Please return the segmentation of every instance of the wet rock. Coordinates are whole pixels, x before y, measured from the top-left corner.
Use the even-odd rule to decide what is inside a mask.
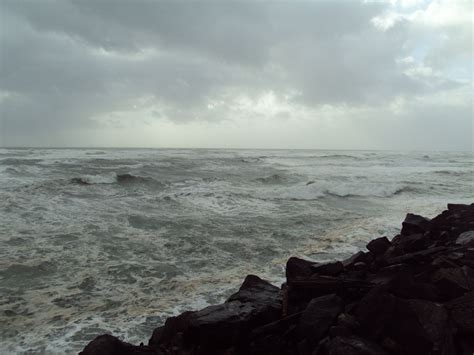
[[[384,253],[391,245],[391,244],[387,237],[381,237],[371,241],[367,244],[367,248],[368,250],[376,255],[380,255]]]
[[[454,204],[448,203],[447,206],[448,210],[452,212],[456,212],[467,211],[474,209],[474,204],[469,205],[465,204]]]
[[[396,246],[404,251],[402,252],[414,252],[422,250],[429,246],[432,242],[427,236],[426,234],[422,234],[419,233],[417,234],[404,235],[399,241]]]
[[[434,247],[423,250],[416,252],[404,254],[396,257],[388,258],[386,261],[387,264],[390,265],[402,263],[413,264],[418,264],[430,262],[432,261],[436,254],[446,251],[447,248],[443,246],[437,246],[439,247]]]
[[[360,251],[358,252],[349,258],[341,262],[345,268],[351,268],[355,264],[359,262],[365,262],[366,260],[366,255],[364,252]]]
[[[195,312],[189,312],[181,316],[169,318],[166,322],[164,327],[156,330],[149,342],[149,346],[160,347],[168,347],[182,338],[180,347],[193,351],[198,354],[214,354],[223,353],[225,349],[235,346],[238,348],[246,345],[248,336],[252,329],[277,320],[281,317],[282,299],[280,289],[253,275],[248,275],[238,292],[233,295],[223,304],[208,307]]]
[[[311,301],[303,312],[300,319],[297,330],[300,339],[308,339],[308,345],[312,348],[316,346],[319,341],[327,332],[332,324],[334,324],[338,316],[342,312],[343,300],[338,296],[334,294],[316,298]]]
[[[377,286],[370,291],[367,295],[360,300],[355,313],[357,320],[361,326],[362,333],[371,338],[377,338],[384,332],[386,327],[388,327],[395,312],[396,302],[397,302],[395,297],[387,292],[385,286]]]
[[[446,304],[447,309],[450,311],[452,318],[458,329],[461,333],[468,334],[474,338],[474,292],[470,292],[458,298],[454,299],[450,301]]]
[[[434,285],[438,290],[443,299],[447,300],[458,297],[470,290],[469,286],[469,282],[462,268],[443,268],[438,270],[434,273],[432,277],[432,281]]]
[[[105,334],[97,337],[89,343],[79,355],[141,355],[162,354],[156,350],[146,346],[135,346],[128,343],[122,341],[115,337],[111,335]]]
[[[440,304],[419,300],[410,300],[409,305],[416,315],[419,323],[423,331],[423,336],[429,344],[431,354],[432,353],[437,352],[443,354],[455,354],[453,339],[454,330],[444,306]],[[408,342],[404,347],[409,348],[412,347]]]
[[[315,273],[315,267],[317,263],[309,261],[295,257],[292,257],[288,259],[286,266],[286,277],[288,284],[295,280],[309,277]]]
[[[157,348],[160,346],[169,344],[176,335],[177,334],[182,333],[188,329],[189,325],[189,320],[191,316],[194,312],[187,311],[176,317],[170,317],[165,321],[165,325],[161,327],[156,328],[153,333],[148,343],[149,347]]]
[[[279,312],[281,309],[282,296],[279,288],[260,278],[254,275],[248,275],[245,279],[238,292],[229,297],[226,302],[239,301],[244,303],[248,302],[257,304],[265,308],[266,307]]]
[[[331,340],[327,346],[328,347],[327,354],[330,355],[342,355],[340,354],[349,355],[382,355],[387,354],[381,347],[374,343],[362,338],[355,336],[337,336]]]
[[[421,233],[422,234],[428,230],[430,225],[430,220],[422,216],[414,214],[408,213],[402,225],[401,236],[405,235],[416,234]]]
[[[468,246],[474,246],[474,230],[470,230],[472,231],[467,231],[460,234],[458,238],[456,240],[456,244]]]
[[[315,264],[314,269],[315,273],[322,275],[331,276],[336,276],[340,274],[342,272],[344,268],[343,264],[339,261],[334,261],[336,262],[332,262],[320,264]]]

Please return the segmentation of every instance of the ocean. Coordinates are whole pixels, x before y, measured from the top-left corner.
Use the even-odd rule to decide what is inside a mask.
[[[432,216],[445,209],[447,203],[474,203],[474,157],[472,152],[407,152],[377,151],[152,149],[0,149],[0,353],[65,354],[78,352],[96,335],[109,332],[133,343],[147,342],[153,329],[163,323],[166,317],[221,301],[237,289],[247,274],[256,274],[278,285],[283,279],[286,259],[293,255],[321,261],[343,258],[360,249],[372,238],[385,235],[391,237],[397,233],[407,211]]]

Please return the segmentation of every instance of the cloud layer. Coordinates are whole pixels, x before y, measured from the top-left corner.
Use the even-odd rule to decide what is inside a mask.
[[[16,145],[257,147],[266,148],[472,149],[472,6],[470,2],[437,1],[345,2],[324,1],[292,2],[175,2],[144,0],[134,1],[35,1],[1,0],[0,8],[0,145]]]

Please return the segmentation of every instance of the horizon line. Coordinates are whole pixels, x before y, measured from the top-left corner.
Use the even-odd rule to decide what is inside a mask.
[[[440,150],[418,149],[379,149],[343,148],[276,148],[234,147],[161,147],[127,146],[122,147],[116,146],[0,146],[0,149],[111,149],[137,150],[144,149],[164,149],[172,150],[170,149],[182,150],[186,149],[199,150],[281,150],[304,150],[308,151],[312,150],[329,151],[386,151],[409,152],[474,152],[474,147],[469,150]]]

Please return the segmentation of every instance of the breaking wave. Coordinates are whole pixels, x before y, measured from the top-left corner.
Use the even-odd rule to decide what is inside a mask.
[[[390,187],[382,186],[378,187],[370,186],[365,186],[357,188],[342,187],[344,188],[328,189],[326,192],[327,195],[346,198],[351,197],[385,197],[383,198],[392,197],[404,193],[408,192],[413,193],[418,191],[410,186],[388,186]]]
[[[122,174],[118,174],[113,172],[108,174],[90,175],[85,175],[78,177],[72,178],[71,182],[75,184],[84,185],[107,184],[115,184],[142,183],[157,182],[153,179],[148,177],[137,176],[129,173]]]

